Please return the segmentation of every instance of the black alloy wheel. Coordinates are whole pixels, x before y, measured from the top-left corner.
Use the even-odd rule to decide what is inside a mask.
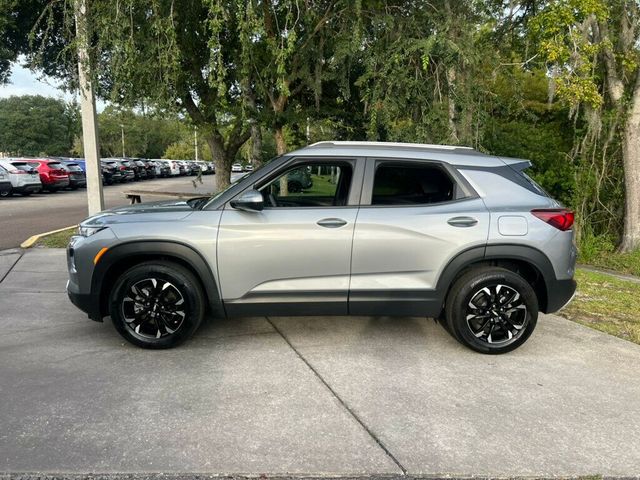
[[[535,328],[538,315],[538,301],[537,296],[531,284],[516,272],[501,267],[476,267],[456,280],[447,296],[445,308],[446,329],[462,344],[481,353],[497,354],[509,352],[517,348],[527,340]]]
[[[138,346],[157,349],[174,347],[186,340],[196,331],[202,321],[205,308],[205,298],[200,282],[191,271],[180,265],[167,261],[158,260],[139,264],[126,271],[119,277],[110,295],[110,313],[115,327],[126,340]]]
[[[520,294],[513,288],[499,283],[483,287],[472,295],[466,310],[466,320],[469,328],[475,337],[490,344],[503,344],[516,339],[525,329],[528,319],[526,306]]]

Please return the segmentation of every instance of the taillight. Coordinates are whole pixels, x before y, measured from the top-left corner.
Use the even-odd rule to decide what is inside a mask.
[[[126,167],[124,166],[120,166],[120,170],[122,171],[126,171]]]
[[[562,231],[567,231],[573,226],[575,217],[574,212],[567,209],[533,209],[531,214],[552,226]]]

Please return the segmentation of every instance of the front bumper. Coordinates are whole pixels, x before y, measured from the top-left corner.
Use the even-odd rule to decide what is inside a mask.
[[[87,314],[90,319],[99,322],[103,321],[100,313],[99,302],[98,298],[91,294],[83,294],[72,291],[70,287],[71,282],[68,282],[67,287],[67,294],[71,302],[78,308]]]
[[[38,183],[39,184],[24,184],[13,188],[12,190],[17,193],[34,193],[42,189],[42,184]]]

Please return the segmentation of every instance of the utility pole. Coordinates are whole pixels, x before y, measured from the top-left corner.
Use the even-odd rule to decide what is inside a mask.
[[[125,158],[126,158],[125,151],[125,144],[124,129],[124,125],[122,124],[120,124],[121,129],[121,133],[122,151],[122,157]]]
[[[98,132],[94,92],[92,84],[91,66],[88,52],[89,38],[87,15],[87,0],[75,0],[76,33],[78,42],[78,60],[79,82],[81,102],[81,111],[83,135],[83,143],[86,167],[88,211],[89,215],[97,214],[104,209],[104,200],[102,186],[98,141]]]
[[[195,160],[198,161],[198,144],[197,125],[194,129],[194,135],[195,153]]]

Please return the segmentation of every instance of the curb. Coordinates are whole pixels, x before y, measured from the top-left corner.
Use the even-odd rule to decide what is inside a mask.
[[[636,283],[640,283],[640,277],[634,275],[622,273],[611,270],[605,268],[597,267],[585,264],[579,264],[575,267],[583,270],[606,275],[622,280]]]
[[[77,225],[74,225],[66,227],[34,235],[30,237],[26,240],[20,244],[20,247],[24,249],[31,248],[39,239],[50,235],[68,230],[73,228],[77,228]]]

